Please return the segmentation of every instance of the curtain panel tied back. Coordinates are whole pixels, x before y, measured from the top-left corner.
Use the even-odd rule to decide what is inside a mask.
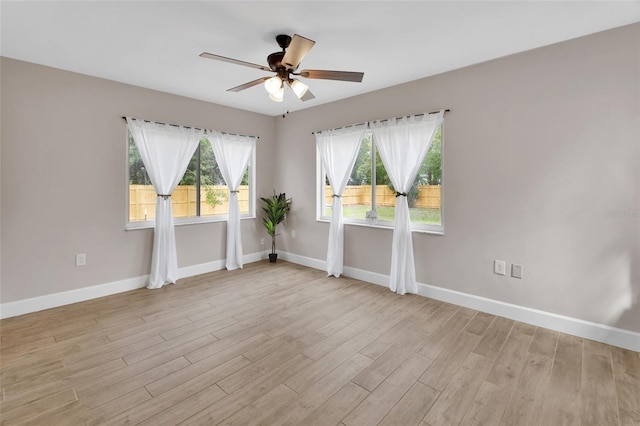
[[[204,132],[198,129],[133,119],[126,117],[127,124],[156,193],[156,214],[154,234],[152,260],[148,288],[159,288],[168,283],[175,283],[178,278],[178,273],[174,223],[170,195],[182,178]]]
[[[210,142],[221,173],[229,190],[229,208],[227,222],[226,261],[226,270],[243,269],[243,256],[239,202],[238,198],[239,188],[243,178],[252,154],[254,152],[257,138],[252,136],[242,136],[213,131],[207,131],[206,136]]]
[[[332,190],[332,211],[329,232],[327,256],[327,275],[338,277],[343,273],[344,227],[342,196],[354,165],[367,127],[367,123],[340,129],[319,132],[315,134],[318,154],[320,157]]]
[[[407,196],[436,133],[443,121],[444,111],[435,113],[370,122],[369,125],[373,132],[375,143],[385,168],[396,193],[395,219],[393,235],[390,280],[390,289],[398,294],[413,293],[418,293],[415,272],[414,255],[412,242],[410,217]]]

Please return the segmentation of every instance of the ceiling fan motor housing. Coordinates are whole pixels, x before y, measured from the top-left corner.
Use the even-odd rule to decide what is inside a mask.
[[[285,68],[282,63],[282,60],[285,54],[284,50],[281,52],[276,52],[269,55],[267,59],[268,64],[272,71],[277,72],[280,68],[284,69]]]
[[[291,70],[287,69],[282,63],[282,59],[285,52],[277,52],[268,56],[268,62],[270,69],[276,72],[278,77],[284,82],[289,81],[290,79],[289,74]]]
[[[282,51],[273,53],[268,56],[267,61],[269,66],[271,70],[278,73],[279,77],[283,80],[288,79],[288,70],[292,71],[294,70],[282,63],[283,59],[290,44],[292,39],[289,35],[281,34],[276,36],[276,40],[278,44],[282,49]]]

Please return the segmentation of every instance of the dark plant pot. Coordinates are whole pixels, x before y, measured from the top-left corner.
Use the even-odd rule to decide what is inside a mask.
[[[277,253],[269,253],[269,259],[270,263],[276,263],[277,259]]]

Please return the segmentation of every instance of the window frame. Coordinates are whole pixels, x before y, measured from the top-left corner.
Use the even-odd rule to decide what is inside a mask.
[[[444,122],[440,125],[441,139],[441,164],[442,174],[440,182],[440,213],[441,221],[440,225],[427,224],[423,224],[411,222],[411,228],[412,232],[440,235],[444,235],[445,224],[444,181],[445,137],[445,127]],[[325,214],[326,209],[325,200],[325,187],[326,173],[316,146],[316,221],[321,222],[330,222],[331,218]],[[342,217],[345,225],[354,225],[375,228],[390,229],[394,229],[394,222],[382,220],[361,218],[359,219]],[[371,174],[371,181],[375,182],[376,177],[377,145],[376,147],[375,137],[372,137],[371,165],[372,169]],[[372,183],[372,201],[371,208],[375,210],[376,185]]]
[[[130,181],[129,160],[129,129],[125,127],[125,146],[126,150],[125,159],[125,183],[126,187],[125,206],[125,230],[149,229],[155,227],[155,219],[132,222],[129,220],[130,208]],[[255,168],[256,160],[256,150],[254,146],[251,157],[248,164],[249,178],[249,213],[240,213],[240,219],[256,219],[256,178]],[[198,216],[174,218],[174,225],[177,226],[219,222],[226,222],[228,219],[228,214],[223,214],[208,216]],[[199,153],[199,147],[194,153],[194,157]],[[198,187],[200,184],[200,176],[197,176]]]

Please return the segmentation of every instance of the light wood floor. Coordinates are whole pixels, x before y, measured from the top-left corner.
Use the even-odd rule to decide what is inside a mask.
[[[63,425],[67,424],[224,425],[433,425],[640,425],[640,354],[414,295],[399,296],[382,287],[346,278],[327,278],[323,272],[283,262],[257,262],[240,271],[221,271],[187,279],[158,290],[138,290],[1,321],[1,423],[6,424]]]

